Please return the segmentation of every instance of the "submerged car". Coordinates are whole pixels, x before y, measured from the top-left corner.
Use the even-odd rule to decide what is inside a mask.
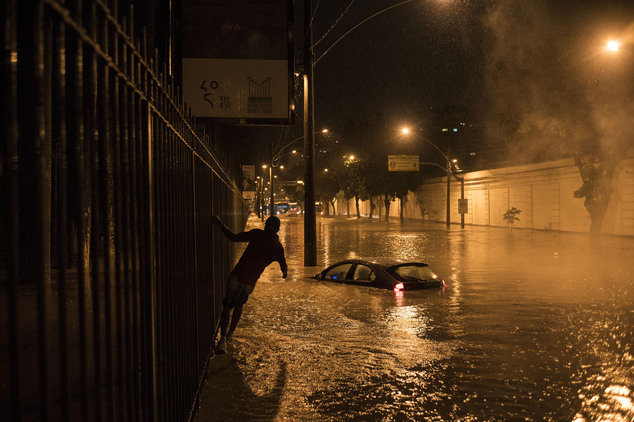
[[[351,259],[342,261],[328,267],[313,277],[314,279],[321,280],[399,290],[411,290],[445,286],[444,281],[428,268],[427,263],[415,262],[404,262],[389,260],[377,260]]]

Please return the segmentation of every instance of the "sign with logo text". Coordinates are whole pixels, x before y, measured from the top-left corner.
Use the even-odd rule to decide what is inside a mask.
[[[419,155],[388,155],[388,171],[419,171]]]
[[[292,36],[293,32],[293,2],[289,0],[183,0],[183,53],[182,68],[183,94],[194,116],[213,118],[221,122],[244,124],[292,124],[293,75],[294,69]]]

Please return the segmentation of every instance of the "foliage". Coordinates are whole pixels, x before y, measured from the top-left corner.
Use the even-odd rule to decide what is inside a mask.
[[[504,221],[511,226],[513,226],[516,221],[520,221],[519,217],[516,217],[523,211],[515,207],[510,208],[512,209],[507,210],[503,216]]]
[[[299,206],[303,209],[304,207],[304,186],[303,184],[299,184],[295,187],[291,187],[287,189],[287,195],[289,198],[291,202],[297,202]]]

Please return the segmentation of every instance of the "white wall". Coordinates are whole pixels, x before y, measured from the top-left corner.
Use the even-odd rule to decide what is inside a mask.
[[[466,224],[500,226],[507,226],[502,217],[509,208],[516,207],[522,211],[515,227],[538,229],[587,232],[590,226],[590,217],[583,204],[583,199],[574,198],[573,194],[582,184],[578,169],[571,160],[559,160],[550,162],[467,173],[463,175],[465,179],[465,196],[469,201],[468,213],[464,216]],[[634,235],[634,158],[628,158],[617,167],[613,183],[614,190],[602,230],[605,234]],[[410,192],[404,207],[404,216],[409,219],[422,219],[421,208],[426,210],[425,220],[444,222],[446,214],[446,178],[437,178],[430,180],[414,192]],[[457,206],[460,195],[460,183],[451,182],[451,222],[460,223]],[[395,200],[390,206],[390,217],[399,218],[399,200]],[[339,197],[337,201],[337,215],[345,215],[347,209],[343,198]],[[360,210],[363,217],[369,214],[369,201],[360,201]],[[355,199],[350,199],[350,216],[356,216]],[[378,215],[378,201],[383,199],[377,198],[374,216]]]

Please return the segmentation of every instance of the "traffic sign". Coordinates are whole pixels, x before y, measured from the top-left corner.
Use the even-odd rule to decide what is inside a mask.
[[[419,155],[388,155],[388,171],[419,171]]]
[[[458,210],[459,214],[468,214],[468,199],[458,199]]]

